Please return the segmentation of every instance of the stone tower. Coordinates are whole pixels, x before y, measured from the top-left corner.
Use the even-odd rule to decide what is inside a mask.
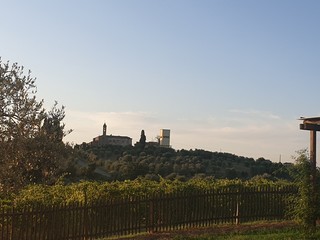
[[[107,126],[105,122],[103,125],[103,136],[106,136],[107,128]]]

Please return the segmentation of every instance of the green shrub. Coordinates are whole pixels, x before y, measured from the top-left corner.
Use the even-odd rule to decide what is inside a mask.
[[[226,180],[217,180],[213,178],[207,178],[203,179],[199,178],[195,178],[184,182],[176,180],[171,180],[160,178],[160,181],[155,181],[142,179],[108,182],[93,182],[85,181],[66,185],[58,184],[52,186],[44,185],[29,185],[12,198],[13,203],[18,206],[38,204],[45,205],[60,204],[64,203],[65,204],[77,202],[86,202],[88,203],[102,200],[135,196],[149,196],[158,193],[172,193],[182,191],[191,191],[189,192],[217,189],[247,187],[253,187],[262,188],[266,186],[276,186],[279,188],[294,184],[283,181],[274,182],[263,179],[256,181]]]

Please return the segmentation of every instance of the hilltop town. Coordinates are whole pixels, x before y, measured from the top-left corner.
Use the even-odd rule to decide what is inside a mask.
[[[96,137],[94,137],[92,141],[88,143],[84,143],[81,145],[98,146],[120,146],[124,147],[128,146],[132,146],[132,138],[127,136],[120,136],[109,134],[108,136],[107,131],[107,125],[105,122],[102,127],[102,135],[100,135]],[[149,141],[151,142],[146,142],[146,139],[144,130],[141,130],[141,135],[140,140],[137,144],[142,144],[145,146],[157,146],[166,148],[171,147],[170,142],[170,130],[168,129],[160,129],[160,134],[157,138],[158,142]]]

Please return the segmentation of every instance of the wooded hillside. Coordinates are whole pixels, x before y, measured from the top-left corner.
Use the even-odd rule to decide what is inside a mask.
[[[138,146],[131,147],[109,146],[91,146],[85,145],[81,147],[78,145],[78,159],[87,160],[88,166],[80,171],[87,179],[102,178],[106,180],[119,180],[134,179],[139,177],[151,180],[157,180],[161,177],[168,179],[188,180],[194,177],[202,178],[207,177],[235,179],[249,179],[257,176],[270,179],[285,179],[290,180],[289,170],[293,166],[289,164],[275,163],[263,158],[255,159],[222,152],[212,152],[198,149],[192,150],[175,150],[171,148],[164,148],[153,146],[142,148]],[[79,169],[69,169],[73,177],[79,176]],[[103,170],[106,174],[104,177],[98,174],[96,169]]]

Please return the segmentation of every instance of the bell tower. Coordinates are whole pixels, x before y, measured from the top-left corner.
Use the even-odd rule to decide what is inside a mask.
[[[105,122],[103,125],[103,136],[106,136],[107,128],[107,126]]]

